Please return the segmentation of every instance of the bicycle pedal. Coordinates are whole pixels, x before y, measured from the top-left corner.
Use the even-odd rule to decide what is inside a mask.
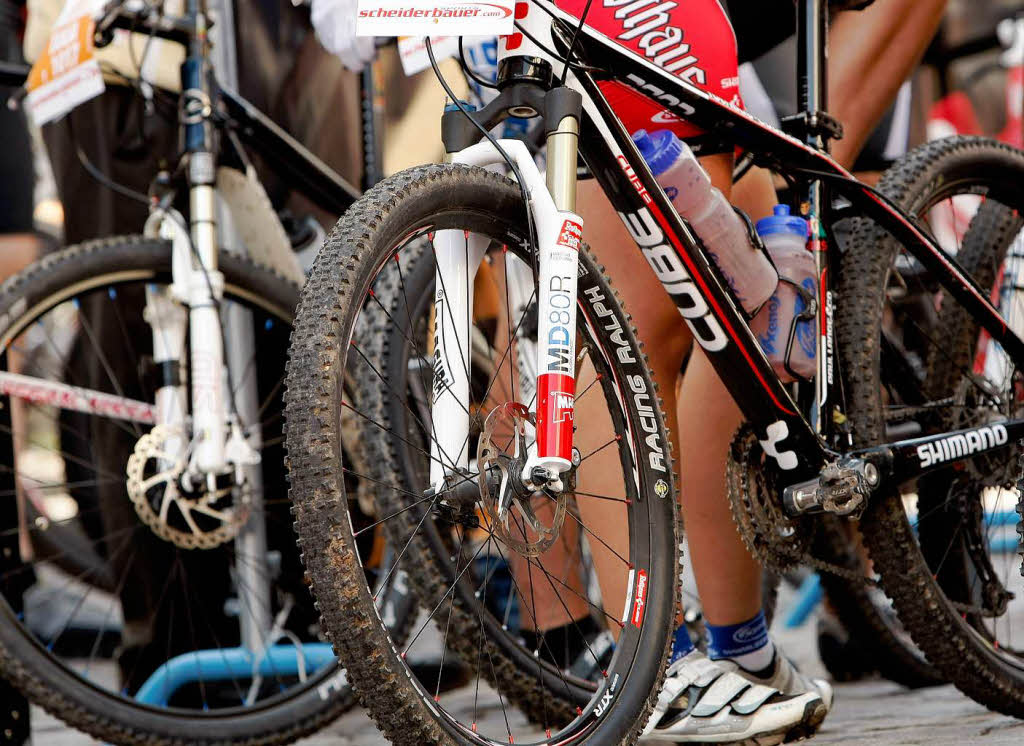
[[[783,491],[783,505],[786,513],[792,516],[825,512],[843,516],[859,515],[864,509],[867,499],[880,482],[877,467],[860,459],[845,459],[826,465],[816,479],[787,487]]]

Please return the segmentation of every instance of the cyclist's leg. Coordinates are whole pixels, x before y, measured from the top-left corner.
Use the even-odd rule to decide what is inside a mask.
[[[579,185],[578,207],[585,220],[585,235],[622,295],[647,350],[648,361],[663,400],[669,429],[676,444],[685,439],[683,450],[701,454],[720,449],[717,459],[724,459],[731,434],[711,440],[698,431],[699,443],[692,443],[676,426],[676,380],[691,339],[678,313],[651,270],[631,247],[632,241],[600,189],[590,182]],[[683,453],[682,482],[684,516],[689,534],[702,533],[699,545],[726,549],[723,562],[712,558],[694,565],[699,574],[703,568],[736,580],[730,592],[756,611],[760,605],[758,572],[735,531],[722,488],[722,474],[706,488],[695,484],[687,468],[691,453]],[[700,84],[719,97],[739,103],[736,40],[719,0],[699,0],[671,19],[687,36],[700,63]],[[610,84],[601,88],[631,133],[639,129],[670,129],[683,138],[699,134],[691,124],[662,116],[661,106],[619,85]],[[726,154],[703,160],[718,188],[728,195],[732,179],[732,155]],[[600,30],[614,29],[619,22],[612,11],[591,6],[588,21]],[[736,418],[717,408],[730,406],[727,395],[723,401],[708,401],[706,405],[717,409],[707,416],[730,423]],[[702,509],[705,500],[719,502],[725,511],[723,522],[716,522],[717,511]],[[704,581],[698,573],[698,587],[704,602],[717,609],[717,598],[705,596]],[[588,516],[587,521],[606,521],[611,529],[614,519],[608,510],[601,516]],[[704,406],[687,412],[690,418],[705,417]],[[701,515],[695,516],[696,525],[690,525],[692,507],[701,507]],[[728,607],[713,615],[727,620],[732,613]],[[611,581],[598,568],[603,585]],[[586,432],[576,432],[576,440],[587,438]],[[601,470],[591,465],[591,476]],[[589,406],[583,400],[576,408]]]
[[[691,346],[691,334],[651,270],[640,258],[616,213],[593,181],[579,185],[579,204],[589,242],[623,297],[647,351],[649,364],[659,389],[682,478],[681,499],[689,547],[704,614],[712,623],[726,625],[750,620],[761,609],[760,568],[747,551],[735,529],[725,493],[725,461],[730,440],[742,421],[741,415],[699,347],[694,348],[677,403],[676,380],[684,358]],[[702,159],[715,185],[728,196],[731,184],[731,155]],[[760,181],[759,189],[751,189],[746,201],[753,215],[769,215],[775,202],[771,182]],[[594,556],[602,586],[626,582],[610,571],[615,565],[608,551],[597,551]],[[602,524],[611,535],[616,518],[613,510],[602,509],[599,515],[587,515],[584,522],[595,527]],[[592,464],[586,479],[598,484],[603,472],[612,473],[617,465],[608,462],[606,470]],[[588,444],[586,431],[578,431],[575,436],[583,453],[601,444]],[[601,572],[605,562],[609,572]],[[585,400],[576,407],[587,407]]]
[[[747,551],[735,529],[725,493],[725,461],[729,442],[743,418],[699,347],[695,346],[677,403],[676,380],[684,358],[691,346],[691,335],[653,273],[635,249],[618,216],[592,180],[579,185],[579,206],[585,222],[587,238],[624,300],[647,351],[649,364],[662,397],[682,481],[681,499],[689,547],[704,614],[712,623],[725,625],[747,621],[760,610],[760,568]],[[704,158],[702,162],[716,186],[728,196],[731,184],[731,155]],[[770,180],[747,199],[754,215],[770,214],[774,200]],[[606,524],[610,534],[615,521],[614,511],[602,510],[600,515],[586,515],[588,526]],[[592,464],[587,479],[598,480],[604,470],[610,474],[617,466],[609,462],[607,470]],[[617,582],[612,572],[604,573],[597,564],[602,584]],[[578,431],[575,437],[583,452],[588,452],[586,441],[587,433]],[[615,565],[597,551],[594,562],[608,561],[609,569]],[[576,406],[587,407],[585,399]]]
[[[833,155],[841,165],[851,166],[870,135],[892,102],[903,83],[918,63],[939,26],[948,0],[878,0],[863,11],[839,14],[832,26],[829,37],[830,51],[829,77],[830,111],[844,124],[845,136],[833,146]]]
[[[865,10],[839,14],[832,25],[829,38],[829,110],[844,126],[844,137],[832,145],[832,155],[844,168],[852,168],[905,80],[910,76],[936,32],[948,0],[877,0]],[[742,207],[751,195],[761,188],[763,177],[754,177],[761,169],[755,167],[733,187],[733,202]],[[767,86],[773,91],[783,90],[780,85],[791,86],[797,63],[792,59],[792,71],[781,65],[777,71],[783,79]],[[778,116],[791,115],[794,103],[789,96],[783,104]]]
[[[649,364],[660,392],[680,463],[682,508],[692,562],[704,612],[709,623],[731,633],[733,625],[759,621],[761,569],[747,551],[735,529],[725,494],[724,469],[728,446],[742,416],[703,354],[695,348],[677,403],[675,382],[691,337],[649,267],[637,255],[606,198],[591,184],[581,185],[579,205],[588,238],[601,263],[605,265],[645,345]],[[682,742],[704,739],[710,718],[696,709],[712,686],[741,693],[747,703],[737,711],[729,702],[716,702],[713,711],[719,738],[723,728],[738,740],[817,729],[830,704],[816,686],[795,675],[782,657],[774,654],[765,633],[757,651],[770,657],[765,673],[749,674],[732,660],[711,662],[695,649],[681,626],[668,678],[644,737]],[[733,159],[728,155],[703,160],[715,185],[729,194]],[[600,551],[594,557],[603,595],[626,579]],[[607,535],[616,529],[614,511],[581,506],[586,523]],[[582,398],[575,407],[582,422],[588,421],[594,404]],[[600,453],[591,458],[590,477],[598,476]],[[578,430],[576,440],[585,443],[588,433]],[[588,482],[577,489],[591,490]]]
[[[691,342],[690,332],[650,267],[639,252],[614,209],[595,181],[589,180],[578,184],[578,209],[584,220],[584,234],[610,278],[612,286],[620,293],[648,356],[648,363],[662,400],[667,428],[673,439],[673,456],[678,463],[676,410],[676,379]],[[604,538],[607,545],[591,542],[592,555],[603,598],[625,598],[628,579],[615,555],[625,551],[623,510],[613,502],[579,501],[583,522]],[[577,491],[614,496],[624,494],[620,485],[622,472],[612,449],[594,453],[602,445],[588,428],[577,428],[573,440],[583,454],[595,454],[588,458],[589,469],[579,471]],[[576,408],[581,422],[603,421],[607,416],[603,402],[598,396],[583,395],[578,398]],[[609,537],[619,537],[619,545]],[[585,371],[579,380],[586,382]]]
[[[677,417],[681,427],[674,431],[680,450],[681,498],[691,560],[699,589],[703,614],[709,623],[717,625],[739,624],[753,618],[761,609],[761,569],[747,550],[734,526],[726,494],[725,469],[729,443],[744,418],[700,347],[695,346],[680,388]],[[755,219],[769,215],[776,201],[770,178],[766,173],[751,181],[739,206]],[[732,156],[705,157],[702,162],[716,186],[728,197],[731,191]]]

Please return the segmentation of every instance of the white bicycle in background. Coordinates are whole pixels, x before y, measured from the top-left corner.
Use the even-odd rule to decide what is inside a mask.
[[[353,704],[352,689],[321,632],[292,531],[284,474],[283,419],[284,359],[303,276],[286,233],[246,154],[251,147],[284,183],[330,212],[341,213],[359,193],[241,97],[219,88],[209,74],[206,6],[193,1],[182,18],[168,16],[152,5],[128,10],[114,1],[96,22],[97,44],[109,41],[115,29],[142,31],[188,48],[179,94],[154,88],[155,112],[175,111],[168,127],[180,127],[182,148],[175,172],[155,174],[148,195],[114,183],[85,159],[100,188],[111,188],[150,207],[144,234],[95,240],[51,255],[9,281],[0,291],[0,563],[0,670],[40,706],[100,740],[116,743],[284,743],[319,729]],[[409,621],[410,595],[403,574],[389,574],[381,591],[381,609],[398,630]],[[370,529],[361,548],[368,565],[387,562],[384,533]],[[242,245],[225,251],[230,220]]]

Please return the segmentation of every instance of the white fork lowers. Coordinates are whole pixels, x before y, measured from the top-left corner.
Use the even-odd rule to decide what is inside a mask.
[[[575,212],[558,210],[543,177],[523,141],[499,140],[498,145],[516,164],[523,179],[537,228],[539,281],[536,292],[538,315],[537,341],[529,340],[527,349],[535,348],[535,361],[520,363],[521,373],[537,376],[525,389],[536,402],[539,417],[538,438],[531,442],[522,475],[525,482],[539,468],[556,487],[560,475],[571,469],[571,436],[566,449],[543,428],[568,428],[571,435],[571,410],[574,387],[577,256],[582,220]],[[436,255],[433,420],[435,430],[431,442],[431,486],[442,491],[446,475],[469,471],[469,413],[470,330],[473,302],[473,281],[487,247],[487,238],[459,230],[439,230],[434,234],[433,244]],[[484,167],[505,163],[504,155],[488,140],[452,155],[452,163]],[[518,307],[526,308],[533,293],[533,275],[523,263],[515,259],[507,280]],[[541,413],[553,408],[559,401],[568,420],[553,422]]]

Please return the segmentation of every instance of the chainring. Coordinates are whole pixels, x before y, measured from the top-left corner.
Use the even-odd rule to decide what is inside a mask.
[[[128,494],[140,519],[158,537],[183,549],[212,549],[234,539],[249,518],[248,495],[244,486],[232,485],[210,492],[204,488],[194,495],[183,491],[181,477],[188,463],[188,448],[175,457],[166,446],[171,439],[188,439],[182,428],[158,425],[138,440],[126,468]],[[174,516],[183,528],[171,524],[173,507]],[[201,518],[202,526],[196,520],[197,513]],[[230,503],[224,507],[217,504],[225,502]]]
[[[767,568],[783,574],[808,561],[813,540],[813,525],[808,518],[791,519],[783,511],[774,480],[765,462],[763,450],[752,428],[745,423],[737,432],[731,444],[726,470],[728,496],[734,519],[744,543],[753,556]]]

